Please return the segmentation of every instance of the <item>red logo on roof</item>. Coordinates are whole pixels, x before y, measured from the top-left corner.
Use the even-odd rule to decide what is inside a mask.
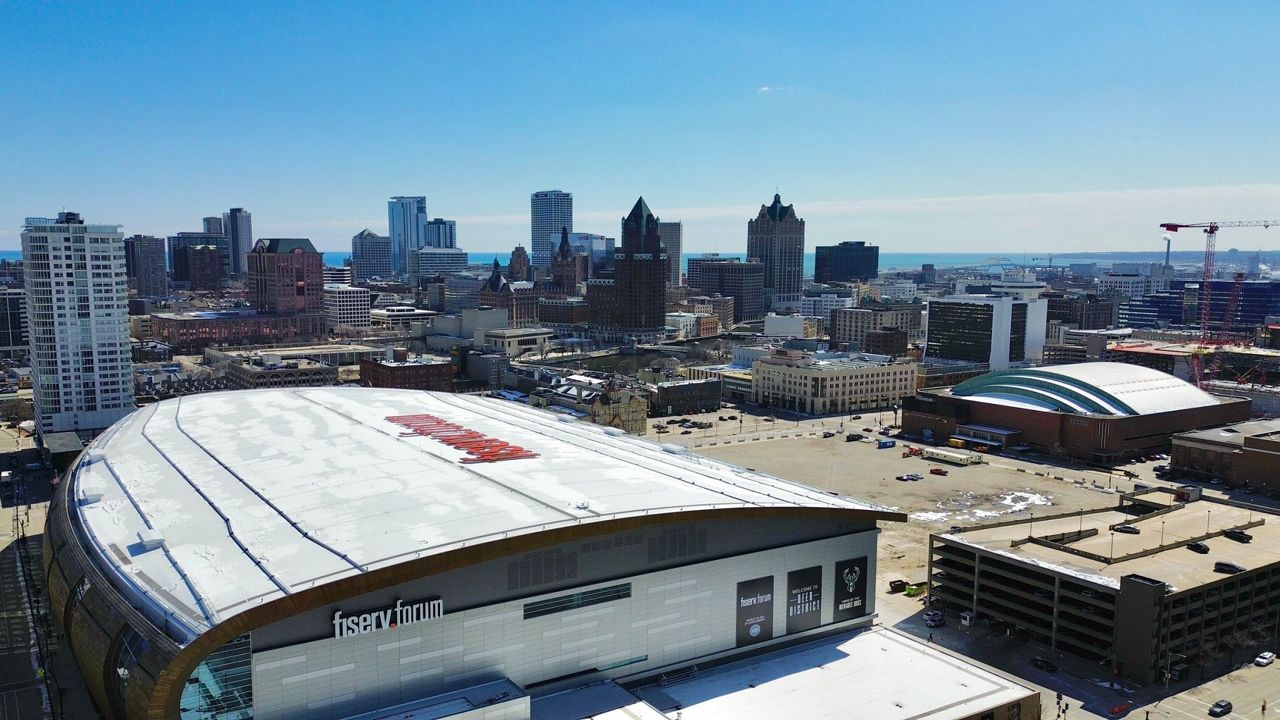
[[[495,438],[491,438],[479,432],[428,414],[419,415],[391,416],[384,418],[393,423],[409,429],[408,433],[401,433],[401,437],[418,436],[429,437],[466,452],[470,457],[462,458],[460,462],[464,464],[487,463],[540,457],[536,453]]]

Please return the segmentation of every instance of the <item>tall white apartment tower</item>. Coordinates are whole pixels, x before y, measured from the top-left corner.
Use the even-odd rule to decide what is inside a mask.
[[[118,225],[85,225],[77,213],[63,212],[56,218],[27,218],[21,235],[30,315],[29,328],[36,422],[40,433],[102,430],[131,412],[134,406],[127,309],[128,292],[123,234]]]
[[[395,196],[388,201],[389,234],[391,241],[391,270],[393,275],[402,276],[408,272],[408,254],[410,250],[422,248],[426,245],[428,219],[425,196]]]
[[[683,245],[683,225],[679,220],[672,222],[658,222],[658,231],[668,255],[670,266],[667,282],[668,286],[675,286],[682,285],[683,255],[682,251]]]
[[[561,236],[562,227],[573,233],[573,194],[557,190],[547,190],[531,193],[531,262],[535,267],[550,268],[553,251]]]

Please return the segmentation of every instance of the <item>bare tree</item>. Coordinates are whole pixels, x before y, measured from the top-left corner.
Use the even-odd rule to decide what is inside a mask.
[[[31,401],[22,399],[11,399],[0,403],[0,412],[7,421],[16,423],[34,419],[34,411]]]

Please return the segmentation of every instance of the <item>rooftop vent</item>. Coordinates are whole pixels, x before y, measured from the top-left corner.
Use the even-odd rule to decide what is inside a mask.
[[[137,535],[143,552],[154,550],[163,547],[164,543],[164,538],[162,534],[155,530],[150,528],[146,528],[138,531]]]
[[[611,436],[618,436],[626,434],[624,430],[616,427],[609,426],[604,428],[604,433]]]

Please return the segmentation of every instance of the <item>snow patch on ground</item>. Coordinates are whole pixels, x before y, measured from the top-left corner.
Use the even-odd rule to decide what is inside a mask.
[[[909,514],[909,520],[924,522],[976,523],[992,521],[1003,516],[1025,511],[1030,508],[1054,505],[1053,496],[1034,492],[1025,488],[1021,490],[1012,490],[992,496],[978,496],[971,492],[967,492],[936,502],[936,511],[922,511]]]

